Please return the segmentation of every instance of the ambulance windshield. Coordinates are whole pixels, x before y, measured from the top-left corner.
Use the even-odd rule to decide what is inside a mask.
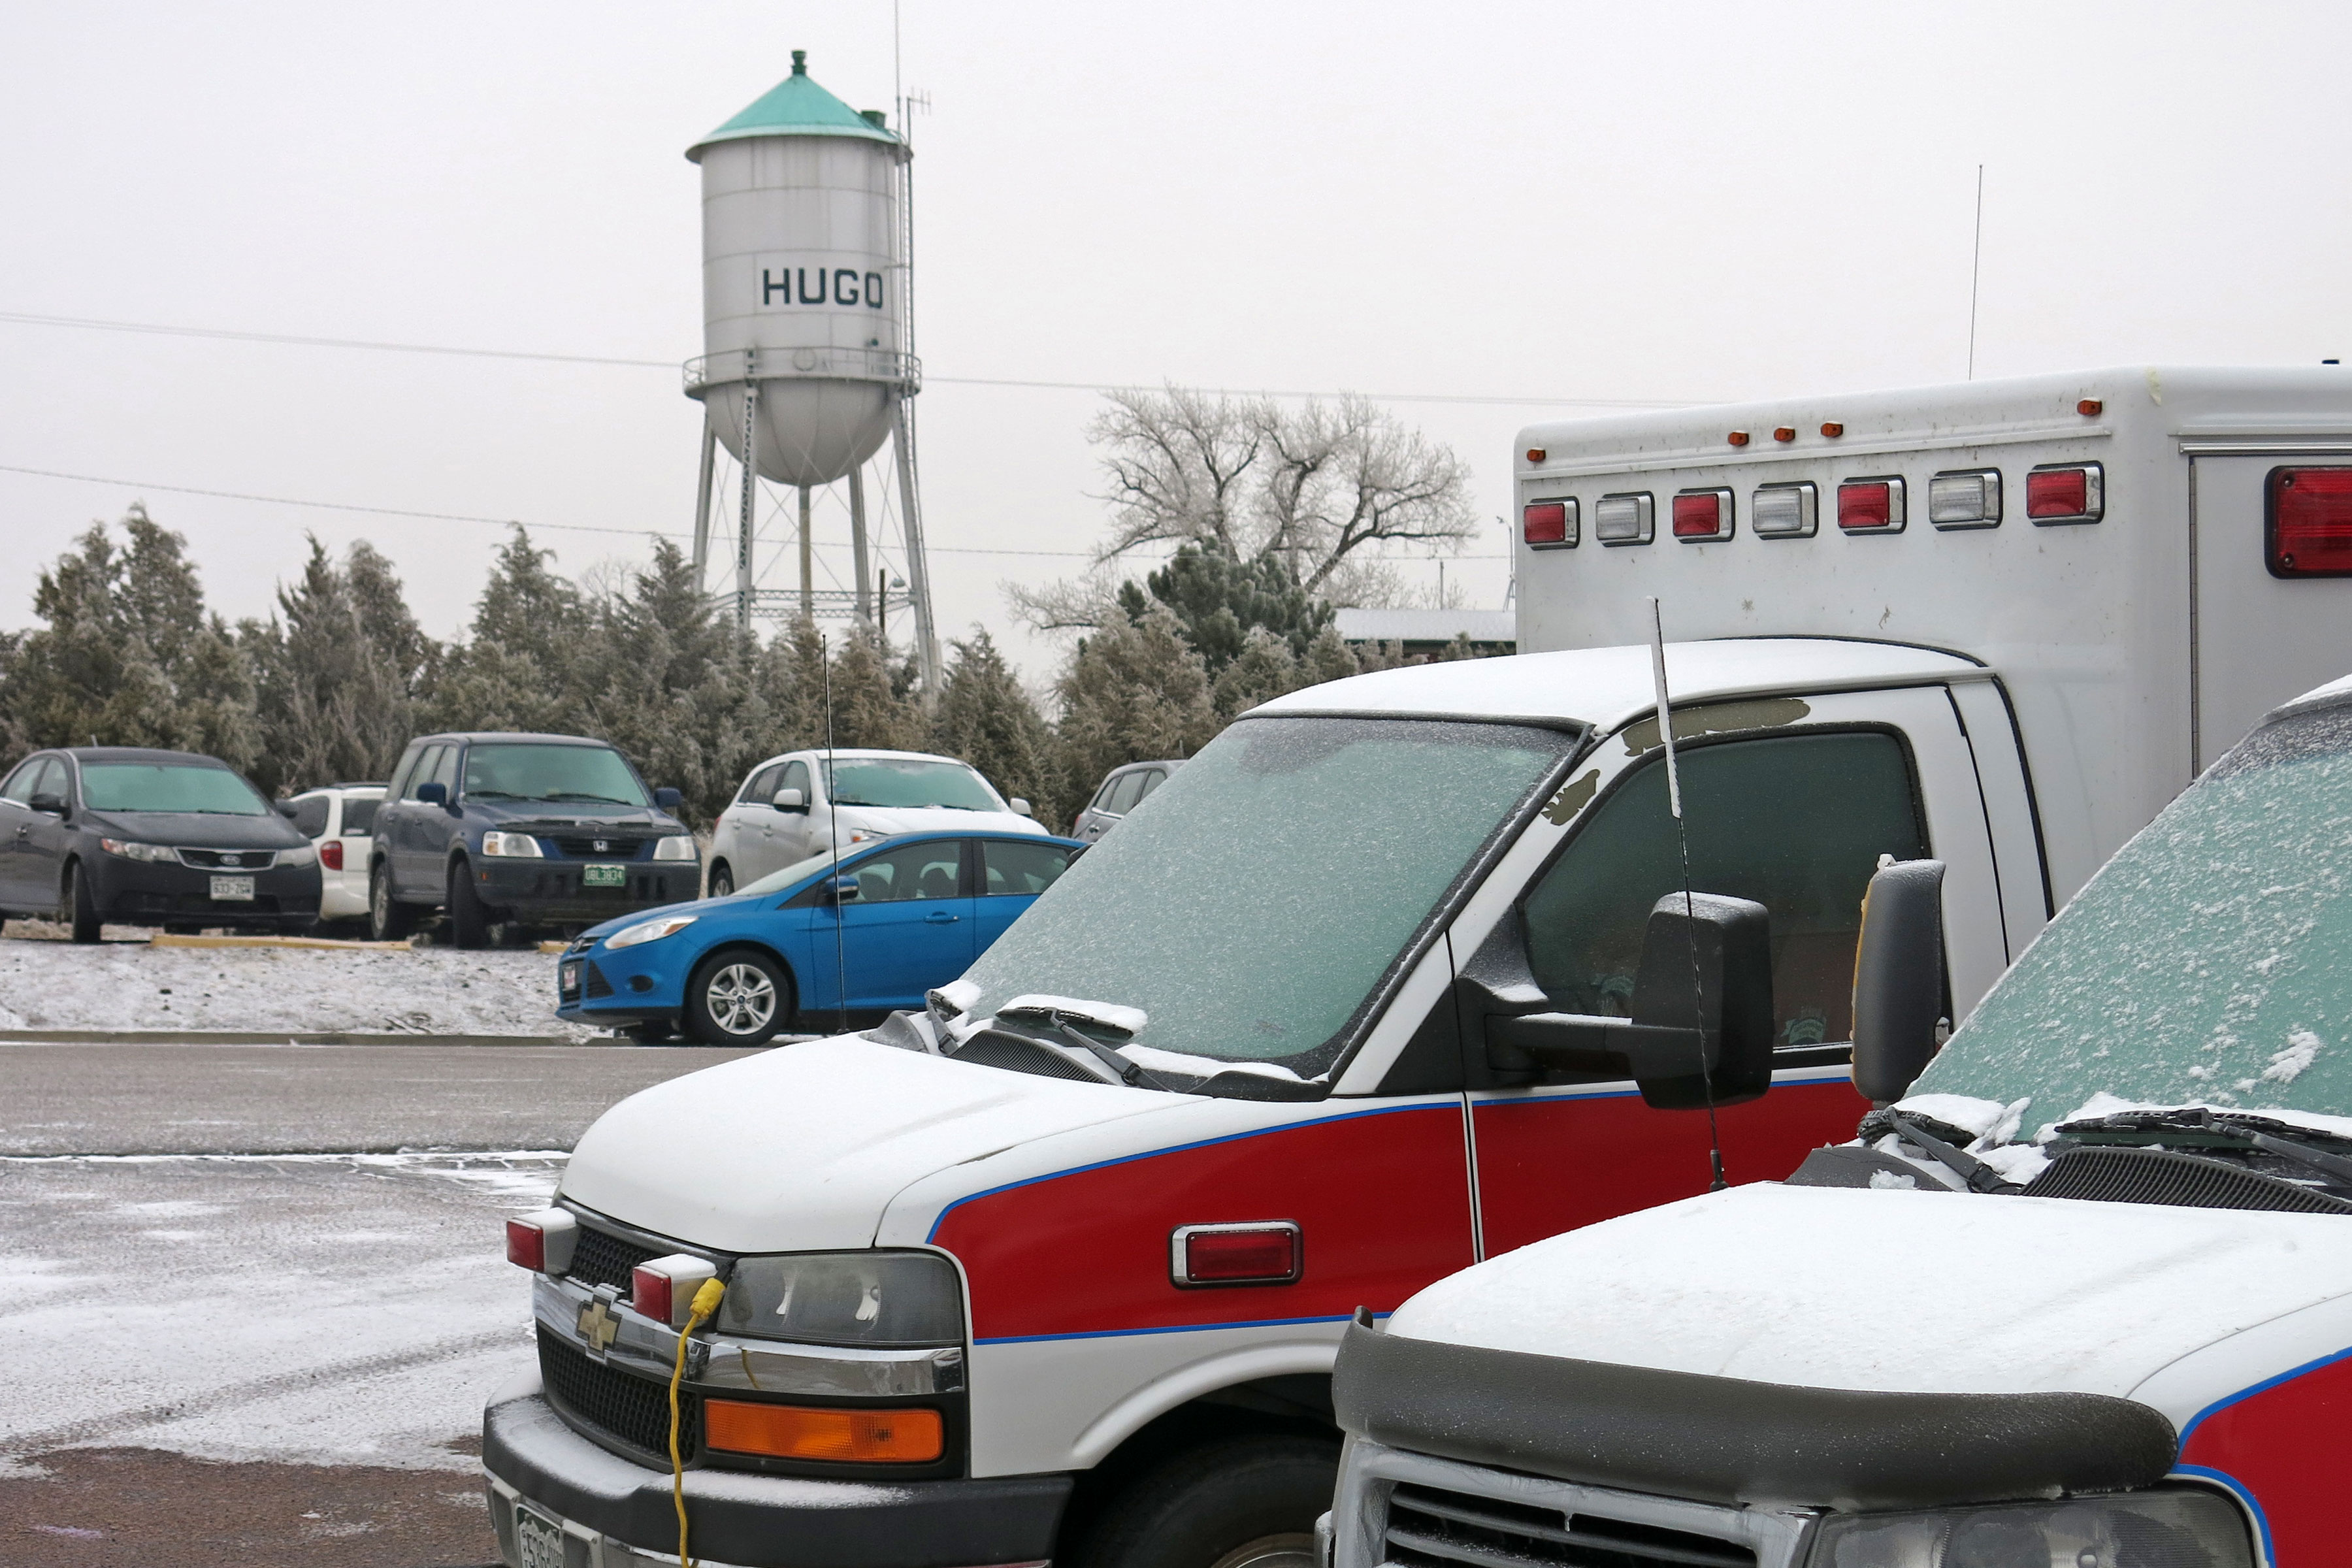
[[[2010,1104],[2029,1096],[2024,1129],[2068,1120],[2101,1094],[2136,1104],[2352,1115],[2352,704],[2291,716],[2257,731],[2160,814],[2090,882],[1989,996],[1914,1087],[1913,1094],[1952,1093]]]
[[[1213,1075],[1225,1063],[1262,1063],[1305,1079],[1329,1068],[1449,890],[1577,743],[1577,734],[1519,725],[1378,719],[1271,717],[1235,722],[1070,868],[981,958],[965,978],[981,991],[966,1014],[982,1018],[1024,993],[1093,999],[1145,1012],[1149,1021],[1119,1047],[1152,1071]]]

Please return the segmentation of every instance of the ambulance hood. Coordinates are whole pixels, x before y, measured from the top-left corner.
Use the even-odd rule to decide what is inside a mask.
[[[861,1248],[872,1245],[885,1207],[917,1178],[1039,1138],[1183,1105],[1183,1098],[1141,1089],[1071,1082],[950,1060],[845,1037],[780,1047],[653,1086],[611,1108],[581,1139],[562,1183],[562,1195],[634,1226],[725,1252]]]
[[[1427,1288],[1395,1311],[1389,1332],[1429,1341],[1817,1388],[1928,1393],[2078,1392],[2127,1397],[2154,1373],[2196,1350],[2352,1289],[2352,1218],[1897,1190],[1802,1188],[1760,1183],[1604,1222],[1488,1260]]]

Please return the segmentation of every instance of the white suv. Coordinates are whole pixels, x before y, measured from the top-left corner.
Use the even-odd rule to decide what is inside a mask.
[[[972,767],[953,758],[906,752],[843,749],[792,752],[772,758],[754,768],[715,826],[709,854],[709,895],[721,898],[761,877],[814,855],[891,835],[951,827],[1045,834],[1032,818],[1029,802],[1016,798],[1008,802]]]
[[[317,848],[321,876],[320,923],[368,918],[368,876],[375,812],[386,791],[383,784],[342,783],[313,789],[291,797],[292,822]]]

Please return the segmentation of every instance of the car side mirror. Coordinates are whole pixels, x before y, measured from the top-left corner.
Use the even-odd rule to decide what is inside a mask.
[[[1649,917],[1629,1018],[1545,1012],[1486,1019],[1488,1064],[1505,1071],[1547,1067],[1630,1077],[1648,1105],[1663,1109],[1696,1109],[1738,1103],[1761,1095],[1770,1085],[1774,1028],[1769,913],[1755,901],[1708,893],[1675,894],[1659,899]]]
[[[1873,876],[1864,895],[1857,948],[1853,994],[1853,1082],[1858,1092],[1881,1106],[1902,1099],[1940,1047],[1937,1028],[1944,1017],[1941,916],[1941,888],[1947,867],[1936,859],[1887,863]]]
[[[858,877],[853,874],[836,876],[824,885],[827,901],[838,904],[857,900],[860,895],[860,884]]]
[[[684,804],[683,793],[677,788],[665,786],[654,790],[654,802],[657,809],[669,813],[677,812]]]
[[[1025,817],[1034,817],[1032,803],[1024,797],[1012,797],[1008,803],[1011,810],[1013,814]]]
[[[274,808],[278,815],[291,822],[296,818],[298,811],[296,804],[290,798],[273,802]]]
[[[421,803],[446,808],[450,805],[447,785],[434,780],[417,785],[415,798]]]
[[[51,792],[33,793],[26,803],[29,809],[36,812],[63,816],[68,814],[68,804],[63,796]]]
[[[805,813],[808,808],[804,791],[795,786],[777,790],[771,803],[777,811],[791,813]]]

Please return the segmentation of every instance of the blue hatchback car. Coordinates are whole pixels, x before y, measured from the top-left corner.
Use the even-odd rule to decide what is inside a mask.
[[[1024,834],[933,832],[902,836],[795,863],[725,897],[636,912],[585,931],[561,956],[558,973],[559,1016],[573,1022],[611,1025],[646,1040],[668,1039],[679,1032],[714,1045],[758,1046],[800,1019],[824,1028],[924,1005],[925,993],[958,978],[1086,847],[1076,840]]]

